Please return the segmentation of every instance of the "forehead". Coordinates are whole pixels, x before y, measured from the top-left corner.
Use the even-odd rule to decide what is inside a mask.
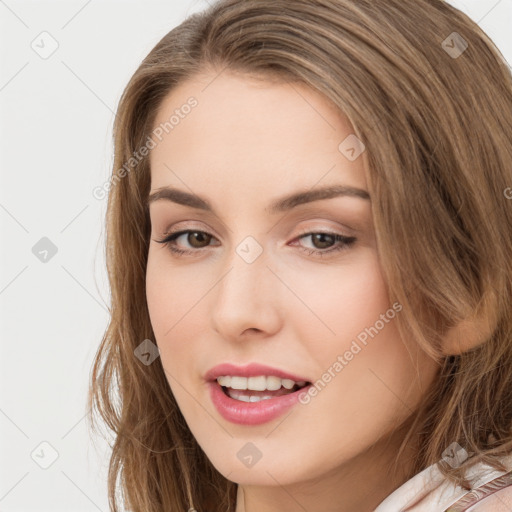
[[[269,82],[226,71],[219,73],[204,74],[181,84],[164,99],[157,114],[153,128],[164,127],[150,154],[152,189],[179,183],[180,176],[192,187],[221,186],[237,189],[237,185],[259,189],[266,192],[270,189],[297,187],[311,188],[322,179],[322,185],[342,183],[366,189],[366,181],[362,157],[351,162],[341,151],[340,144],[354,132],[350,122],[335,106],[319,93],[303,84]]]

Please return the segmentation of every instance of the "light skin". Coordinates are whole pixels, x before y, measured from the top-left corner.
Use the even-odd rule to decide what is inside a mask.
[[[193,435],[219,473],[239,484],[237,512],[265,512],[286,511],[358,512],[371,511],[402,482],[416,450],[409,446],[398,472],[388,471],[404,435],[398,428],[408,420],[436,376],[437,367],[412,341],[401,339],[394,320],[389,321],[307,405],[298,404],[281,417],[259,426],[239,425],[223,420],[211,401],[203,375],[213,366],[225,362],[241,365],[251,362],[266,364],[317,381],[362,332],[392,308],[381,269],[372,220],[371,199],[347,195],[301,204],[285,212],[270,213],[268,205],[290,194],[339,185],[369,192],[362,156],[351,162],[338,147],[353,131],[349,122],[323,96],[304,85],[262,82],[224,70],[220,75],[210,72],[182,84],[164,100],[154,126],[164,122],[193,95],[199,103],[151,152],[151,195],[166,186],[204,197],[212,206],[213,213],[160,198],[150,203],[151,233],[147,271],[147,299],[152,326],[170,387]],[[203,237],[183,234],[173,244],[194,254],[177,255],[161,242],[169,231],[188,230],[206,232]],[[235,250],[247,236],[253,237],[264,252],[249,264]],[[236,455],[247,442],[254,443],[262,457],[253,467],[246,467]],[[356,239],[347,246],[334,237],[323,238],[310,233],[331,233]],[[326,253],[308,254],[308,249]],[[326,252],[341,245],[343,250]]]

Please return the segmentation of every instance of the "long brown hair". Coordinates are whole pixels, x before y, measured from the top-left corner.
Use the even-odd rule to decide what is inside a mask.
[[[191,16],[161,39],[135,72],[121,97],[114,128],[115,161],[108,194],[106,259],[111,293],[111,318],[91,371],[89,403],[93,430],[102,418],[114,436],[108,482],[111,509],[150,512],[184,511],[193,506],[201,512],[234,512],[237,486],[218,473],[192,436],[171,392],[159,358],[147,367],[133,353],[143,340],[154,340],[145,295],[145,275],[151,226],[146,202],[150,185],[149,158],[139,155],[151,138],[156,113],[164,98],[178,85],[205,70],[230,70],[265,79],[304,83],[321,93],[349,118],[355,134],[367,147],[362,156],[368,173],[373,216],[382,268],[393,300],[398,300],[404,309],[397,319],[404,336],[411,336],[440,363],[439,374],[415,415],[402,446],[414,439],[421,446],[410,476],[441,459],[444,450],[455,441],[474,456],[458,467],[440,466],[449,479],[468,487],[464,472],[476,461],[485,461],[503,470],[496,457],[512,451],[512,199],[512,76],[504,58],[486,34],[468,17],[441,0],[220,0],[203,12]],[[461,343],[471,342],[471,348],[460,353],[443,354],[442,343],[455,327]]]

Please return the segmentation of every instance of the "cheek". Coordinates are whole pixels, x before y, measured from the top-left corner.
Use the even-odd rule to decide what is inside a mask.
[[[182,267],[170,266],[166,257],[159,254],[152,256],[150,250],[146,276],[146,294],[150,319],[165,375],[178,406],[187,421],[192,432],[196,435],[194,426],[202,422],[195,419],[198,412],[194,409],[195,401],[190,398],[198,377],[195,373],[194,358],[200,350],[200,338],[199,331],[204,327],[198,324],[198,311],[201,307],[201,297],[209,287],[197,281],[197,273],[191,273]]]
[[[292,269],[288,269],[289,275],[284,274],[283,281],[293,283],[293,291],[299,301],[290,296],[290,301],[294,301],[296,306],[287,308],[287,314],[298,339],[313,340],[325,340],[331,352],[336,345],[341,349],[348,342],[372,325],[391,308],[385,284],[377,257],[373,250],[359,251],[359,254],[345,264],[331,265],[318,265],[314,270],[297,273]]]
[[[184,389],[190,392],[202,377],[196,364],[198,355],[204,352],[204,340],[212,337],[207,331],[210,320],[209,312],[211,301],[212,288],[218,279],[207,266],[201,272],[195,264],[181,264],[174,262],[164,248],[158,247],[149,252],[146,276],[146,295],[150,319],[155,337],[155,341],[159,349],[162,363],[168,381],[181,409],[187,409],[190,396]]]
[[[172,263],[169,256],[165,253],[166,249],[160,247],[149,251],[146,278],[146,295],[151,321],[156,338],[161,341],[173,334],[191,310],[208,288],[198,272],[194,272],[188,267],[178,266]]]
[[[431,379],[429,362],[419,349],[401,338],[395,320],[401,310],[400,304],[390,302],[388,292],[376,254],[369,251],[350,264],[336,269],[327,267],[314,273],[304,273],[295,283],[294,291],[307,304],[309,312],[301,304],[287,309],[288,319],[296,339],[306,347],[310,360],[315,362],[320,382],[318,386],[319,392],[312,400],[311,410],[331,409],[331,418],[349,434],[354,434],[345,439],[357,439],[357,432],[368,434],[359,436],[362,444],[377,434],[379,428],[385,429],[407,417]],[[419,380],[414,361],[426,369]],[[347,416],[351,418],[351,425],[346,424]],[[333,435],[326,430],[325,435]]]

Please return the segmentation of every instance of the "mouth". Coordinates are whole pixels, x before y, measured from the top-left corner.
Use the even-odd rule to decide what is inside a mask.
[[[246,385],[244,389],[235,389],[244,385],[236,380],[230,385],[222,385],[222,377],[213,381],[209,381],[210,399],[220,415],[229,422],[241,425],[251,426],[263,424],[271,421],[284,414],[284,412],[300,403],[302,393],[307,393],[312,384],[308,381],[294,382],[290,381],[278,386],[276,381],[269,386],[277,389],[247,389],[255,386],[251,383]]]
[[[268,422],[282,415],[287,410],[300,403],[304,403],[301,399],[303,393],[307,393],[312,384],[306,377],[291,373],[278,367],[273,367],[263,364],[253,362],[243,366],[226,363],[218,365],[208,370],[204,376],[209,388],[210,399],[220,415],[226,420],[235,423],[245,425],[256,425]]]

